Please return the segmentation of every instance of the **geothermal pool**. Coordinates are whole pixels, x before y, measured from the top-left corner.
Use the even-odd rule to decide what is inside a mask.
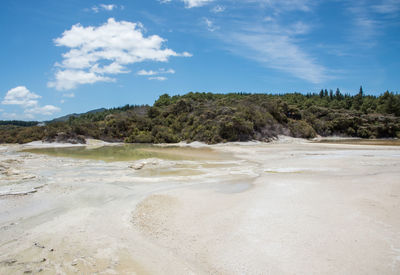
[[[165,146],[134,144],[122,144],[124,145],[102,146],[98,147],[84,146],[62,147],[30,148],[22,151],[38,154],[43,154],[55,157],[65,157],[94,160],[100,160],[109,162],[118,161],[129,161],[152,158],[155,158],[167,160],[220,160],[227,159],[233,155],[217,151],[207,147],[198,148],[171,146]]]
[[[273,143],[233,143],[209,146],[196,144],[196,147],[178,145],[170,147],[134,145],[61,148],[46,148],[21,145],[0,145],[0,274],[38,273],[43,274],[270,274],[400,274],[400,147],[387,145],[315,143],[295,139],[285,138]]]

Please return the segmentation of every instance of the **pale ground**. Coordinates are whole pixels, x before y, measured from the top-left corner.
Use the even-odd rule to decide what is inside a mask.
[[[212,146],[217,150],[235,153],[232,159],[221,161],[151,161],[141,170],[133,170],[130,162],[105,162],[52,157],[16,152],[22,147],[18,145],[0,146],[0,274],[38,273],[43,274],[300,274],[400,274],[400,147],[315,144],[299,141],[287,140],[273,144],[251,143]]]

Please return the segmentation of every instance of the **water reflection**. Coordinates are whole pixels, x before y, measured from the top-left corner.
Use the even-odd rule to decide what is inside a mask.
[[[375,145],[396,146],[400,146],[400,139],[363,139],[353,138],[351,139],[323,139],[319,141],[316,141],[316,143],[325,143],[340,144],[361,145]]]

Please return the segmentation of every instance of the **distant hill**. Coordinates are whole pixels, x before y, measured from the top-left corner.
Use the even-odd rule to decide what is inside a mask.
[[[0,126],[17,126],[26,127],[35,126],[39,124],[39,122],[37,121],[29,121],[11,120],[0,120]]]
[[[97,113],[106,111],[106,109],[104,108],[101,108],[93,110],[83,113],[76,114],[78,113],[69,114],[61,117],[59,117],[49,121],[44,122],[46,123],[60,122],[64,122],[68,121],[70,117],[79,117],[84,115]]]

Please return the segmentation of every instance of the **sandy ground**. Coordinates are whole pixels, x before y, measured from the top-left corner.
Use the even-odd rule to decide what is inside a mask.
[[[216,145],[213,149],[233,153],[234,158],[221,161],[154,161],[139,171],[131,168],[136,163],[122,162],[106,162],[52,157],[19,152],[20,145],[0,146],[0,274],[38,273],[43,274],[292,274],[400,274],[400,147],[320,144],[286,140],[272,144],[253,143]]]

